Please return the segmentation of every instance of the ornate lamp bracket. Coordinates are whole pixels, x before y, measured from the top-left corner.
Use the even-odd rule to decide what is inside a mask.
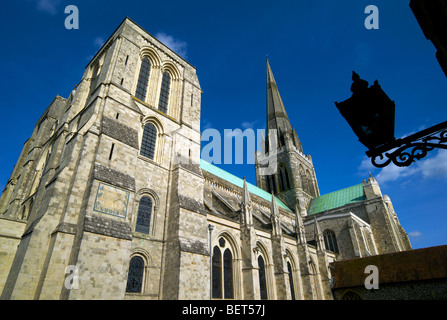
[[[365,154],[370,157],[373,165],[379,168],[383,168],[392,162],[396,165],[400,167],[410,166],[415,160],[419,160],[427,156],[428,152],[433,150],[436,148],[447,149],[447,121],[404,138],[398,139],[378,147],[368,150]]]

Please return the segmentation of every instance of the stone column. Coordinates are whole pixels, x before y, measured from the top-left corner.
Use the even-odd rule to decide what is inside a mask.
[[[250,300],[259,299],[259,270],[255,254],[256,242],[256,236],[253,224],[252,210],[250,196],[245,179],[244,177],[244,187],[242,201],[242,205],[240,217],[241,240],[242,248],[242,266],[243,288],[243,299]]]
[[[284,258],[285,252],[285,245],[281,227],[278,207],[274,196],[272,193],[271,224],[272,222],[272,250],[274,269],[274,274],[276,282],[277,296],[278,299],[283,300],[291,299],[290,289],[290,285],[288,279],[288,275],[286,263]]]

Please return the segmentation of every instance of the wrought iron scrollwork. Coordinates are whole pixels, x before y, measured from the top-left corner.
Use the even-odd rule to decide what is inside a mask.
[[[410,166],[415,160],[419,160],[427,156],[428,152],[433,150],[436,148],[447,149],[447,122],[443,122],[443,123],[424,130],[420,132],[404,138],[395,140],[391,143],[384,145],[366,152],[367,156],[371,157],[372,164],[377,167],[382,168],[386,166],[392,162],[396,165],[400,167]]]

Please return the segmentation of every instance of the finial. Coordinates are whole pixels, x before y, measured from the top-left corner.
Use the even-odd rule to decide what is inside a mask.
[[[268,63],[268,54],[266,54],[266,60]]]

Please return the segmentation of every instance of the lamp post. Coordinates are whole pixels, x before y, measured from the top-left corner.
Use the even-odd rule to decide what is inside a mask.
[[[377,80],[369,87],[365,80],[360,79],[359,75],[353,72],[353,83],[351,87],[352,95],[350,98],[342,102],[335,102],[337,108],[358,137],[360,142],[368,148],[366,155],[371,158],[372,164],[377,167],[382,168],[386,166],[392,162],[396,165],[401,167],[410,166],[415,160],[419,160],[425,157],[428,152],[438,148],[447,149],[447,121],[434,126],[404,138],[399,139],[395,139],[394,135],[395,103],[386,94],[381,88]]]

